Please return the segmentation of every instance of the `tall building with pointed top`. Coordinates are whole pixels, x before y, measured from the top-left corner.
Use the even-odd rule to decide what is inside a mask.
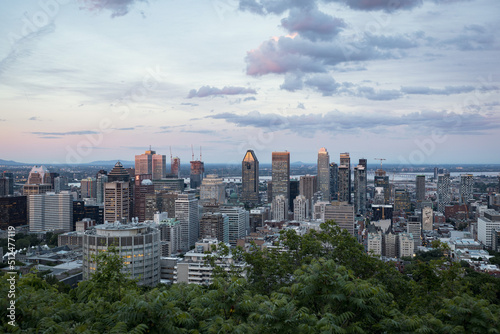
[[[156,154],[156,152],[150,149],[143,154],[135,156],[135,175],[147,174],[151,174],[154,180],[160,179],[165,177],[166,173],[166,156],[164,155]]]
[[[259,203],[259,162],[253,150],[248,150],[245,155],[242,162],[242,203],[248,204],[255,205]]]
[[[290,198],[290,153],[286,151],[284,152],[272,152],[272,194],[273,202],[276,197],[281,195],[284,196],[286,204],[286,212],[288,212],[288,205]]]
[[[326,148],[320,148],[318,153],[317,166],[317,179],[318,189],[321,193],[324,201],[330,201],[330,169],[329,165],[330,163],[329,159],[329,155]]]

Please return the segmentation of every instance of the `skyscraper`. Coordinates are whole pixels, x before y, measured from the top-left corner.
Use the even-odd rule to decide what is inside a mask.
[[[308,203],[307,216],[308,217],[312,217],[313,199],[314,194],[317,192],[317,177],[312,175],[306,175],[300,177],[299,186],[299,193],[304,196]]]
[[[324,218],[325,222],[331,220],[335,221],[339,227],[345,229],[352,235],[354,235],[354,217],[355,217],[353,205],[346,204],[345,202],[332,202],[331,205],[326,205],[324,209]]]
[[[417,175],[416,178],[416,198],[417,204],[420,203],[425,200],[425,175]]]
[[[225,203],[226,193],[225,189],[225,185],[223,179],[214,174],[210,174],[205,178],[203,180],[200,189],[200,204],[216,204],[220,205]]]
[[[246,234],[246,227],[249,220],[249,212],[241,207],[226,207],[224,206],[220,208],[220,212],[227,215],[229,224],[229,242],[232,246],[236,246],[237,240],[245,236]]]
[[[135,175],[147,174],[151,174],[154,180],[163,178],[166,174],[166,155],[160,155],[150,149],[144,152],[144,154],[135,156]]]
[[[330,177],[330,201],[337,201],[338,199],[338,166],[335,162],[331,162],[329,167]]]
[[[411,208],[411,205],[408,191],[405,189],[395,189],[394,212],[401,211],[409,212]]]
[[[28,223],[27,208],[27,196],[11,196],[9,197],[0,197],[0,229],[7,230],[10,225],[15,227],[29,224]]]
[[[351,183],[350,162],[350,158],[349,153],[340,153],[340,164],[338,169],[339,171],[338,176],[339,174],[339,196],[338,200],[341,201],[351,203]]]
[[[367,185],[366,166],[360,164],[354,168],[354,208],[356,214],[364,215],[366,211],[367,193]]]
[[[461,176],[460,191],[460,203],[463,204],[467,204],[467,202],[473,198],[473,192],[474,176],[471,174],[462,174]]]
[[[245,155],[242,162],[242,202],[246,204],[250,204],[254,205],[259,203],[259,162],[253,150],[248,150]]]
[[[204,164],[202,161],[196,160],[190,162],[190,187],[191,189],[195,189],[201,186],[201,183],[204,177]]]
[[[200,220],[200,238],[215,238],[221,242],[229,243],[229,218],[227,214],[219,212],[213,213],[204,213]]]
[[[308,219],[309,205],[308,200],[302,195],[298,195],[294,200],[294,220],[300,221],[304,221]]]
[[[95,178],[88,177],[90,178],[82,179],[81,182],[81,198],[96,198],[97,194],[97,183]]]
[[[322,192],[322,197],[325,202],[330,200],[330,169],[329,165],[330,163],[329,159],[329,155],[326,148],[321,148],[318,153],[317,166],[317,177],[318,191]]]
[[[442,213],[444,213],[445,206],[450,204],[451,200],[450,183],[450,175],[449,173],[446,173],[442,174],[438,174],[437,191],[438,211]]]
[[[31,232],[39,232],[55,230],[61,230],[67,232],[72,231],[73,217],[73,199],[72,194],[68,191],[64,191],[58,194],[52,192],[48,192],[44,194],[40,194],[30,195],[29,204],[29,224]]]
[[[114,181],[105,183],[104,188],[104,220],[111,223],[117,221],[123,221],[128,222],[129,217],[130,213],[130,196],[129,181]]]
[[[100,170],[96,175],[96,201],[98,205],[100,205],[104,203],[104,184],[109,181],[108,180],[107,171],[104,170]]]
[[[175,200],[175,217],[181,224],[181,251],[188,251],[193,246],[194,246],[199,236],[199,218],[198,201],[192,193],[188,193],[186,194],[179,194],[177,200]]]
[[[375,188],[382,188],[383,190],[384,203],[382,204],[388,205],[390,202],[390,190],[389,177],[387,176],[385,171],[381,169],[377,169],[375,172],[374,183]]]
[[[15,193],[13,192],[15,179],[13,173],[4,171],[0,176],[0,197],[3,196],[7,196],[12,195]]]
[[[286,208],[286,212],[288,212],[288,205],[290,198],[290,153],[286,151],[284,152],[272,152],[272,195],[273,199],[280,195],[284,196]]]
[[[146,219],[146,207],[147,209],[146,196],[154,194],[154,186],[151,180],[151,174],[141,174],[135,176],[134,207],[134,217],[137,217],[139,222],[144,222]]]
[[[285,195],[277,195],[277,196],[273,198],[272,205],[272,210],[273,220],[279,221],[283,221],[287,220],[288,210],[287,211],[288,203],[288,202],[284,196]]]
[[[171,174],[177,177],[178,178],[180,178],[180,164],[181,162],[179,157],[175,157],[171,159]]]

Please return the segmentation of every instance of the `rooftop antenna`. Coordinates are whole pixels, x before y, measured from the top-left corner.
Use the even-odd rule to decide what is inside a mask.
[[[194,161],[194,151],[193,146],[191,143],[192,155],[192,161]]]
[[[149,145],[149,149],[151,152],[151,145]]]
[[[171,164],[173,163],[173,158],[172,153],[171,146],[169,146],[170,150]]]
[[[200,159],[198,160],[202,161],[202,149],[200,144]]]

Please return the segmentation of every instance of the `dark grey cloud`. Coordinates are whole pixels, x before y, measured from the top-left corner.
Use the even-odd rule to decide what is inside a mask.
[[[255,90],[251,88],[240,87],[230,86],[226,86],[221,89],[216,87],[207,86],[203,86],[197,90],[193,88],[188,94],[187,98],[199,97],[216,96],[232,95],[247,94],[258,94]]]
[[[192,106],[200,106],[198,104],[194,103],[181,103],[181,105]]]
[[[309,10],[305,10],[298,8],[292,8],[289,13],[288,17],[281,20],[281,26],[291,33],[298,33],[303,37],[313,41],[320,40],[330,40],[339,33],[342,29],[346,27],[345,21],[322,12],[316,8],[312,8]]]
[[[482,134],[486,131],[500,128],[500,116],[496,114],[490,115],[483,115],[472,112],[467,112],[460,114],[447,111],[431,111],[426,110],[403,115],[397,115],[388,113],[382,114],[369,114],[359,115],[351,113],[343,113],[339,111],[332,111],[325,114],[307,114],[286,116],[277,114],[262,114],[256,110],[245,115],[240,115],[233,113],[220,113],[206,118],[219,119],[244,127],[249,126],[261,128],[267,131],[274,131],[287,130],[307,136],[311,136],[318,131],[333,133],[339,133],[355,130],[378,131],[400,126],[407,126],[409,130],[417,132],[427,133],[432,130],[438,130],[452,134]]]
[[[297,106],[298,109],[306,109],[304,104],[300,102],[299,102]]]
[[[306,9],[315,6],[315,0],[251,0],[239,0],[239,10],[246,11],[261,15],[272,14],[281,14],[291,8],[301,8]]]
[[[41,136],[58,136],[77,135],[96,134],[100,133],[96,131],[71,131],[69,132],[30,132],[33,134]]]
[[[256,101],[257,99],[255,97],[251,96],[252,97],[247,97],[243,99],[244,102],[249,101]]]
[[[31,117],[27,120],[34,121],[38,121],[41,119],[39,117],[33,116]]]
[[[124,131],[128,131],[135,130],[135,128],[133,127],[128,127],[124,128],[118,128],[115,130]]]
[[[334,80],[330,75],[326,74],[318,74],[311,76],[304,82],[306,86],[311,87],[321,92],[322,92],[323,96],[330,96],[337,92],[341,85]]]
[[[91,11],[99,11],[106,10],[111,11],[111,17],[113,18],[123,16],[129,13],[131,9],[136,3],[141,2],[147,3],[147,0],[83,0],[83,6],[79,9],[85,9]]]
[[[436,42],[437,46],[446,47],[452,46],[462,51],[484,50],[488,50],[496,47],[496,44],[498,27],[487,26],[487,27],[475,24],[473,25],[464,26],[461,33],[452,38]]]
[[[356,96],[363,97],[370,100],[381,101],[385,101],[399,99],[404,95],[398,90],[376,90],[372,87],[358,87],[357,90],[352,92],[351,94]]]

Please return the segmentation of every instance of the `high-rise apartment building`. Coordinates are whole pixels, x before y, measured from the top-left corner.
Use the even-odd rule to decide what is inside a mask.
[[[322,194],[323,200],[328,201],[330,200],[330,166],[329,155],[326,148],[321,148],[318,153],[317,166],[317,179],[318,189]]]
[[[349,153],[340,153],[340,164],[338,168],[339,182],[339,193],[338,200],[342,202],[346,202],[351,203],[351,181],[350,162],[350,158]]]
[[[225,203],[226,193],[225,189],[225,185],[223,179],[214,174],[210,174],[205,178],[203,180],[200,189],[200,204],[218,204],[220,205]]]
[[[337,201],[338,199],[338,182],[339,174],[338,166],[335,162],[331,162],[329,167],[330,179],[330,201]]]
[[[168,257],[180,252],[181,228],[180,222],[173,218],[167,218],[159,220],[155,227],[160,231],[161,249],[161,257]]]
[[[249,223],[249,212],[241,207],[228,207],[221,207],[220,212],[227,215],[229,224],[229,242],[232,246],[236,246],[238,240],[246,235],[246,228]]]
[[[356,214],[364,215],[366,213],[367,197],[367,174],[366,166],[360,164],[354,168],[354,208]]]
[[[220,242],[229,243],[229,218],[227,214],[219,212],[213,213],[204,213],[200,220],[200,238],[215,238]]]
[[[143,154],[135,156],[135,174],[138,175],[144,174],[148,174],[152,175],[153,179],[160,179],[166,176],[166,156],[158,154],[150,149]]]
[[[81,182],[81,198],[96,198],[97,196],[97,182],[95,178],[89,177],[90,178],[82,179]]]
[[[305,197],[308,202],[308,210],[307,217],[311,217],[312,215],[312,209],[314,205],[313,200],[314,195],[317,191],[317,177],[312,175],[306,175],[300,177],[299,186],[299,194]]]
[[[450,204],[451,200],[450,181],[450,174],[448,173],[444,173],[442,174],[438,174],[437,191],[438,211],[442,213],[444,213],[445,206]]]
[[[287,220],[288,212],[287,207],[288,209],[288,202],[284,196],[283,195],[279,195],[275,197],[274,198],[271,205],[271,207],[273,220],[279,221],[283,221]]]
[[[29,224],[31,232],[38,232],[60,230],[67,232],[71,231],[73,228],[73,195],[68,191],[64,191],[57,194],[53,192],[48,192],[44,194],[40,194],[30,195],[29,206]]]
[[[201,186],[202,181],[204,177],[204,162],[197,160],[190,162],[190,187],[191,189],[195,189]]]
[[[104,170],[100,170],[96,175],[96,201],[98,205],[102,205],[104,202],[104,196],[105,190],[104,186],[107,181],[108,183],[108,180],[107,171]]]
[[[199,237],[199,214],[198,201],[192,193],[188,193],[184,194],[178,194],[175,203],[175,217],[181,224],[181,251],[188,251],[193,246],[194,246]]]
[[[473,194],[474,176],[471,174],[462,174],[461,176],[460,191],[460,203],[463,204],[467,204],[469,200],[473,199]]]
[[[306,197],[302,195],[298,195],[294,200],[294,220],[299,221],[304,221],[308,220],[309,216],[309,202],[306,198]]]
[[[417,204],[420,203],[425,200],[425,175],[417,175],[416,178],[416,200]]]
[[[242,202],[246,204],[255,205],[259,203],[259,162],[253,150],[248,150],[245,155],[242,162]]]
[[[152,176],[149,174],[141,174],[135,175],[134,206],[134,217],[137,217],[139,222],[144,222],[146,219],[147,205],[146,196],[154,194],[154,186],[151,179]]]
[[[324,218],[325,222],[331,220],[335,221],[339,227],[345,229],[352,235],[354,235],[354,225],[355,221],[354,206],[346,203],[347,202],[332,202],[332,205],[326,205],[324,209]]]
[[[5,171],[0,175],[0,197],[5,196],[13,195],[14,193],[14,187],[15,179],[13,173]]]
[[[290,198],[290,153],[286,151],[284,152],[272,152],[272,197],[274,203],[274,198],[281,195],[285,198],[286,212],[288,212],[288,206]]]
[[[130,208],[130,196],[129,181],[115,181],[113,182],[108,182],[104,184],[104,220],[108,222],[112,223],[116,221],[128,222],[129,218]]]
[[[399,212],[397,211],[402,211],[409,212],[411,209],[411,204],[409,194],[407,190],[405,189],[395,189],[395,190],[394,211]]]

